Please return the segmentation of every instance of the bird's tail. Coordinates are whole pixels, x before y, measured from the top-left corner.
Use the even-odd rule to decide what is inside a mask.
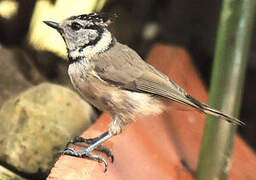
[[[192,102],[196,105],[193,107],[197,106],[197,110],[198,108],[199,110],[204,112],[204,113],[212,115],[218,117],[223,118],[227,121],[233,124],[240,125],[245,125],[245,123],[236,118],[230,116],[213,108],[212,108],[205,104],[200,102],[189,95],[185,96]]]
[[[204,112],[211,115],[218,117],[223,118],[229,122],[234,124],[241,125],[245,125],[245,123],[236,118],[230,116],[226,114],[212,108],[206,105],[205,107],[203,103],[203,112]]]

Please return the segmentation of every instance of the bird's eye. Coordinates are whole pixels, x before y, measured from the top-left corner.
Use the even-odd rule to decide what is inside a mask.
[[[71,29],[75,31],[77,31],[81,29],[82,27],[82,25],[76,22],[73,22],[71,25]]]

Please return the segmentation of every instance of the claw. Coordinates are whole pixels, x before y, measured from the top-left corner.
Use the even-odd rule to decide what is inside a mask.
[[[99,137],[87,139],[82,137],[76,136],[68,142],[66,146],[66,150],[68,150],[68,149],[73,152],[74,152],[74,150],[70,148],[67,147],[71,144],[81,143],[85,143],[89,145],[95,143],[98,139],[99,141]],[[94,150],[97,150],[101,152],[106,154],[111,160],[111,163],[115,162],[114,161],[114,157],[111,151],[107,148],[101,145],[100,145]],[[88,147],[87,145],[86,147]]]
[[[80,152],[78,152],[71,148],[66,148],[65,150],[57,152],[59,153],[57,154],[64,155],[69,155],[74,156],[81,157],[79,153]]]
[[[59,152],[59,154],[64,155],[68,155],[82,158],[86,158],[96,160],[100,163],[104,162],[105,168],[104,172],[106,172],[108,168],[108,164],[106,160],[101,156],[92,154],[90,152],[94,150],[96,150],[100,151],[104,153],[109,157],[111,158],[111,162],[113,163],[114,159],[114,157],[111,151],[107,148],[101,145],[104,142],[112,137],[112,136],[109,132],[105,132],[105,133],[98,137],[97,138],[87,139],[80,137],[76,137],[71,140],[67,143],[67,146],[71,144],[74,144],[79,142],[82,143],[86,143],[88,146],[82,151],[77,151],[73,149],[68,147],[64,150]]]
[[[107,172],[108,167],[108,163],[107,162],[103,157],[99,156],[98,157],[98,162],[100,163],[104,163],[105,166],[104,173]]]
[[[86,157],[90,159],[98,160],[99,163],[104,163],[105,166],[104,173],[107,172],[108,166],[108,164],[106,160],[101,156],[97,155],[87,154]]]
[[[99,151],[104,153],[111,159],[111,163],[115,162],[114,161],[114,156],[111,151],[112,150],[108,150],[110,149],[103,147],[105,146],[99,145],[101,146],[98,146],[97,150],[99,150]]]
[[[64,150],[59,152],[62,155],[68,155],[78,157],[86,158],[94,160],[96,160],[100,163],[104,163],[105,167],[104,173],[106,172],[108,168],[108,164],[106,160],[101,156],[88,153],[84,152],[85,151],[79,152],[74,150],[70,148],[68,148]]]

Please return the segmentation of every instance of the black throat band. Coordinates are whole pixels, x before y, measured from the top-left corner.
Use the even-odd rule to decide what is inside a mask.
[[[77,62],[81,60],[82,58],[82,56],[79,56],[75,58],[72,58],[69,54],[68,52],[68,65],[73,64],[75,62]]]

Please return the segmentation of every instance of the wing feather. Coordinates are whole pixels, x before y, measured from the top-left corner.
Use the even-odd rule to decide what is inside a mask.
[[[123,89],[126,89],[138,92],[142,92],[151,94],[163,97],[198,108],[198,105],[190,101],[186,96],[186,92],[181,88],[173,82],[165,75],[157,70],[152,66],[144,62],[138,54],[127,46],[126,46],[119,43],[108,51],[99,55],[92,60],[95,62],[95,69],[98,74],[102,79],[118,86]]]
[[[174,101],[188,105],[206,113],[211,114],[215,116],[224,118],[226,120],[235,124],[245,124],[239,120],[212,108],[207,105],[202,103],[198,101],[188,94],[181,88],[171,80],[165,75],[157,70],[152,66],[144,62],[138,54],[133,50],[125,45],[116,42],[116,45],[107,51],[96,56],[92,60],[95,66],[95,70],[101,79],[119,87],[123,89],[139,92],[147,93],[170,99]]]

